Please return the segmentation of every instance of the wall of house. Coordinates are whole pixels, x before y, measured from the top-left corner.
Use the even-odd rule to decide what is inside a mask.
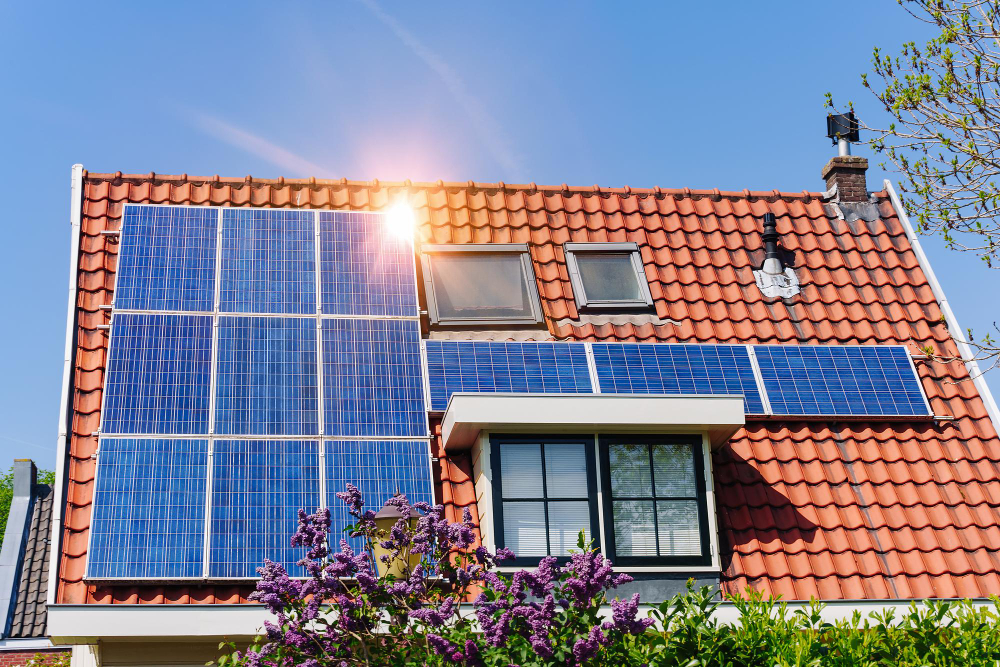
[[[39,650],[26,650],[4,651],[0,652],[0,667],[22,667],[34,658],[41,660],[45,660],[44,664],[68,664],[70,651],[66,649],[57,649]]]

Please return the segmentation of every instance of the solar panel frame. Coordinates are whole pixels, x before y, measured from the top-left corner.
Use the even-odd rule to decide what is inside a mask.
[[[325,435],[341,437],[429,437],[429,430],[425,398],[419,321],[408,320],[336,318],[322,320],[323,370]]]
[[[211,315],[200,315],[153,313],[118,313],[113,316],[103,388],[101,431],[106,434],[208,435],[210,428],[213,328]],[[156,378],[154,383],[146,378]]]
[[[323,314],[362,317],[419,317],[418,289],[416,279],[416,262],[412,235],[395,233],[383,213],[353,211],[319,211],[316,216],[320,253],[321,310]]]
[[[766,415],[765,400],[758,384],[747,345],[619,343],[596,343],[590,343],[600,392],[609,394],[702,395],[743,395],[746,414]]]
[[[430,412],[443,412],[447,407],[451,394],[459,392],[508,393],[545,393],[586,394],[594,392],[587,352],[587,343],[578,342],[526,341],[460,341],[424,340]],[[557,374],[545,376],[543,364],[551,360]]]
[[[298,510],[314,511],[322,506],[320,452],[323,443],[318,439],[233,439],[217,438],[213,443],[211,482],[205,576],[213,580],[257,580],[256,567],[263,566],[265,557],[282,564],[291,577],[304,577],[306,571],[295,563],[304,555],[304,547],[291,547],[290,540],[298,525]]]
[[[302,209],[263,209],[227,207],[223,209],[221,222],[220,289],[218,308],[221,313],[286,314],[314,314],[317,308],[316,277],[316,211]]]
[[[330,543],[335,548],[342,536],[355,550],[361,546],[360,539],[347,537],[342,529],[353,522],[343,501],[336,497],[336,493],[345,491],[348,483],[354,484],[362,493],[366,508],[376,511],[397,492],[406,495],[410,503],[423,502],[433,505],[433,477],[429,439],[387,439],[374,438],[361,440],[332,439],[324,441],[326,490],[325,503],[331,515]]]
[[[754,349],[761,371],[763,384],[774,416],[831,417],[851,418],[858,417],[912,418],[933,416],[930,406],[906,346],[810,346],[756,345]]]
[[[208,440],[204,438],[101,437],[94,481],[93,515],[89,528],[85,579],[94,581],[133,580],[202,580],[207,512],[206,482],[208,473]],[[130,558],[120,552],[124,549],[146,554],[144,559]],[[103,496],[113,495],[130,499],[125,502],[103,502]],[[142,526],[133,530],[122,529],[121,520]],[[156,473],[172,473],[171,477],[156,479]],[[136,497],[145,494],[146,503],[137,503]],[[184,553],[188,556],[180,561],[170,559]],[[171,531],[170,526],[182,526],[181,531]],[[190,514],[177,515],[177,510],[188,510]],[[178,499],[188,501],[175,504]]]
[[[125,203],[122,210],[113,304],[116,310],[130,310],[176,312],[212,312],[217,254],[218,209],[209,207],[148,205]],[[146,234],[138,233],[145,228]]]

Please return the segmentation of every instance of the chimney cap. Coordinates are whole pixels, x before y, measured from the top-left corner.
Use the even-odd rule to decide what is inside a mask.
[[[853,110],[845,114],[827,114],[827,137],[831,139],[833,145],[837,145],[839,139],[845,139],[851,142],[856,142],[860,140],[859,125]]]

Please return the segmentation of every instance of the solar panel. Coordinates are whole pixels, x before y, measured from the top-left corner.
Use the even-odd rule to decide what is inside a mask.
[[[315,435],[319,434],[317,374],[317,320],[312,318],[249,317],[219,317],[215,414],[215,433],[233,435]]]
[[[325,434],[339,436],[428,436],[428,431],[421,362],[419,321],[414,320],[324,319],[322,323],[325,419]]]
[[[214,300],[215,268],[218,211],[204,207],[142,206],[126,204],[123,208],[114,301],[115,308],[122,310],[191,311],[212,311]]]
[[[331,513],[331,543],[336,545],[345,527],[353,523],[344,502],[336,497],[336,493],[345,491],[348,483],[360,488],[366,508],[378,511],[384,503],[398,493],[405,495],[411,503],[418,502],[433,503],[429,445],[428,441],[382,440],[329,441],[325,443],[325,454],[327,506]],[[358,540],[348,540],[355,547],[359,546]]]
[[[226,208],[223,212],[220,287],[220,311],[225,312],[289,314],[316,313],[316,288],[315,213],[307,210]]]
[[[910,416],[931,414],[905,348],[898,346],[805,346],[757,345],[754,349],[773,414],[812,416],[828,415],[861,416]]]
[[[214,443],[212,475],[209,576],[224,578],[256,578],[256,568],[262,566],[266,558],[283,565],[291,576],[305,576],[305,571],[295,563],[303,554],[303,549],[289,545],[291,536],[296,532],[298,509],[314,512],[320,505],[319,466],[319,443],[315,441],[220,440]]]
[[[456,392],[527,393],[592,393],[585,343],[546,342],[438,341],[429,340],[425,342],[431,411],[444,411],[452,394]]]
[[[322,310],[325,315],[417,317],[418,309],[413,246],[411,238],[394,233],[384,215],[358,212],[324,211],[319,213],[322,291]]]
[[[212,342],[212,316],[193,315],[140,314],[121,313],[114,316],[102,413],[102,431],[106,433],[135,434],[207,434],[209,426],[209,406]]]
[[[746,346],[736,345],[605,343],[592,343],[592,349],[601,392],[612,394],[717,394],[743,395],[747,414],[764,414],[765,411]]]
[[[94,579],[131,578],[193,578],[202,576],[204,540],[208,446],[207,440],[135,438],[120,439],[102,438],[99,451],[87,561],[87,576]]]

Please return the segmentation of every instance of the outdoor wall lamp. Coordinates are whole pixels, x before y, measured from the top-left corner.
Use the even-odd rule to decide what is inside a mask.
[[[387,562],[391,555],[391,551],[382,547],[382,539],[375,539],[373,547],[376,565],[380,579],[392,575],[397,578],[403,578],[420,563],[421,555],[412,553],[408,551]],[[375,524],[379,535],[387,537],[392,529],[400,519],[405,518],[397,507],[387,502],[374,517]],[[411,530],[415,527],[418,518],[412,515],[408,523]]]

